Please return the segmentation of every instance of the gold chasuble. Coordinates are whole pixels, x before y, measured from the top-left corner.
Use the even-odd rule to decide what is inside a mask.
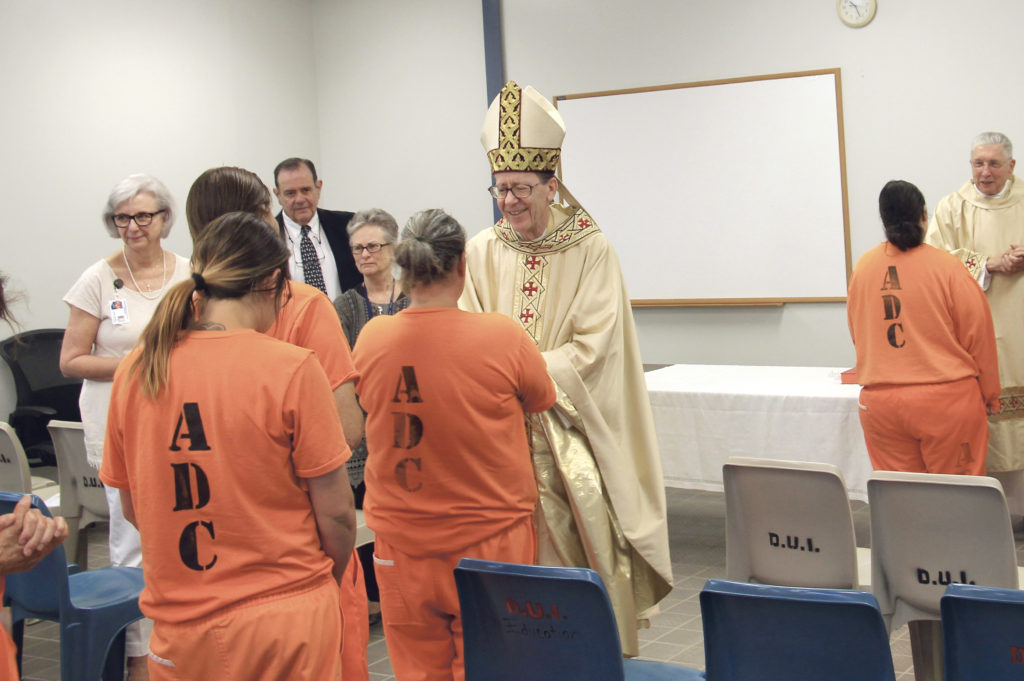
[[[672,580],[661,465],[631,309],[617,258],[607,239],[587,213],[580,208],[551,205],[548,227],[541,238],[526,243],[503,219],[467,243],[467,279],[459,307],[471,311],[499,312],[519,320],[542,352],[559,395],[555,408],[529,417],[535,472],[541,494],[536,517],[540,563],[593,568],[601,574],[612,600],[625,655],[638,655],[637,626],[645,626],[652,609],[671,589]]]
[[[1024,469],[1024,274],[1005,275],[987,273],[986,268],[987,259],[1000,257],[1011,245],[1024,245],[1024,188],[1012,175],[1002,196],[990,197],[979,193],[970,181],[940,201],[930,222],[924,242],[950,252],[959,258],[981,284],[990,279],[986,291],[996,333],[1001,393],[1001,412],[989,418],[990,439],[986,463],[989,474]]]

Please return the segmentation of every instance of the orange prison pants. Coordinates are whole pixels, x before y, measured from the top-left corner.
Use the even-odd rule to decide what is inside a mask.
[[[340,605],[342,613],[343,633],[341,656],[342,674],[343,681],[369,681],[368,662],[369,626],[368,604],[363,573],[358,554],[354,549],[342,578],[340,593]]]
[[[390,660],[397,681],[464,681],[465,677],[460,610],[453,572],[460,558],[469,557],[507,562],[534,564],[536,557],[536,535],[531,515],[501,533],[457,553],[415,557],[397,550],[378,534],[376,538],[374,560],[380,594],[383,623]],[[430,546],[430,537],[423,536],[423,545]]]
[[[180,623],[167,623],[156,620],[150,642],[149,674],[154,681],[191,681],[216,679],[220,681],[341,681],[341,623],[337,583],[328,576],[303,587],[269,596],[246,600],[207,617]]]
[[[867,386],[862,389],[859,400],[859,414],[870,459],[875,470],[985,475],[985,458],[989,436],[986,410],[977,380],[970,377],[949,383],[890,386]]]

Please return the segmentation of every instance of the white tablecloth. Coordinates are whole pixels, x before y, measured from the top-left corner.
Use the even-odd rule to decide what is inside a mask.
[[[857,402],[860,386],[840,384],[841,368],[702,365],[675,365],[646,373],[666,485],[673,487],[722,491],[722,466],[729,456],[741,456],[835,463],[841,470],[852,499],[866,500],[866,481],[872,471],[859,421]]]

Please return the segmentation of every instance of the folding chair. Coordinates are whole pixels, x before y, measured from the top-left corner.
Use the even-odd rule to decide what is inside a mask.
[[[87,566],[88,538],[81,535],[93,524],[109,520],[109,510],[104,487],[99,478],[98,471],[87,462],[82,423],[54,420],[47,424],[57,460],[60,489],[61,513],[67,522],[70,533],[64,544],[66,554],[82,566]]]
[[[704,634],[707,681],[894,681],[895,677],[888,635],[876,600],[870,593],[852,590],[800,588],[713,580],[706,583],[700,597]]]
[[[138,597],[144,586],[142,570],[137,568],[112,567],[69,574],[63,546],[58,546],[28,572],[7,574],[4,604],[11,608],[15,639],[19,646],[19,660],[25,618],[36,618],[58,622],[60,626],[61,681],[95,681],[102,677],[106,681],[122,681],[124,673],[124,627],[142,617],[138,604]],[[10,513],[22,495],[0,491],[0,514]],[[50,513],[40,498],[32,496],[33,506],[49,517]]]
[[[585,679],[589,681],[697,681],[705,678],[701,671],[667,663],[623,658],[611,604],[600,575],[590,569],[523,565],[462,558],[454,572],[461,608],[467,681],[564,681],[568,679]]]
[[[0,490],[21,493],[33,493],[46,501],[49,506],[59,513],[59,488],[57,482],[47,477],[31,475],[31,471],[26,454],[13,428],[5,422],[0,422]]]
[[[788,586],[849,589],[870,587],[870,549],[856,547],[853,519],[846,486],[839,468],[833,464],[823,463],[730,457],[722,468],[726,503],[726,575],[729,580]]]
[[[1017,589],[1021,576],[1006,502],[1000,482],[990,477],[884,471],[875,471],[867,482],[872,534],[872,586],[890,631],[911,622],[911,639],[915,676],[920,681],[942,678],[940,599],[950,583],[964,583]]]

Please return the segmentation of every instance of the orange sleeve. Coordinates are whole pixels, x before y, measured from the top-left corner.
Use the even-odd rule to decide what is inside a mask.
[[[332,390],[347,382],[357,380],[358,374],[352,361],[351,352],[336,311],[326,296],[317,294],[305,307],[293,326],[294,330],[288,342],[314,351],[328,378]]]
[[[976,362],[979,372],[978,380],[986,404],[991,404],[997,401],[1001,391],[999,379],[998,360],[993,320],[987,298],[977,282],[966,269],[961,267],[955,270],[951,288],[953,296],[953,309],[955,332],[960,343]]]
[[[342,466],[351,456],[337,413],[330,387],[323,370],[311,356],[300,365],[287,390],[282,408],[286,422],[290,424],[292,433],[292,458],[296,476],[302,478],[311,478],[326,474]]]
[[[127,381],[137,380],[129,375],[128,369],[138,355],[137,350],[129,354],[120,364],[115,373],[104,438],[102,463],[99,473],[100,479],[104,484],[117,489],[129,489],[124,444],[124,436],[122,424],[124,408],[124,393],[127,387]]]
[[[545,360],[536,345],[523,329],[513,323],[513,328],[521,337],[518,354],[519,358],[520,378],[517,393],[525,411],[529,413],[535,413],[544,411],[552,407],[556,400],[556,393],[554,383],[548,374]]]

